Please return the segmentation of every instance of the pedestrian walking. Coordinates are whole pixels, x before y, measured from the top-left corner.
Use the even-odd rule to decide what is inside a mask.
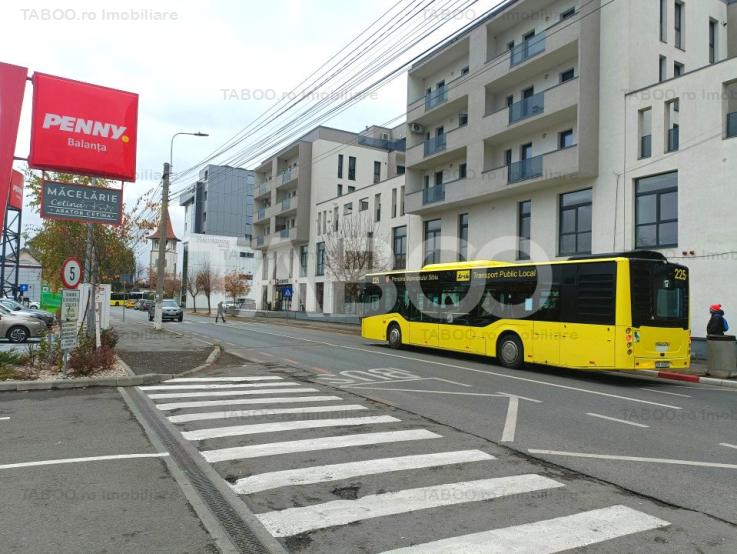
[[[221,319],[224,324],[226,322],[224,316],[225,311],[223,306],[223,302],[221,300],[217,305],[217,310],[215,323],[217,323],[219,318],[220,319]]]
[[[707,325],[707,335],[716,336],[723,336],[725,332],[729,330],[729,326],[724,314],[721,304],[713,304],[710,308],[711,317]]]

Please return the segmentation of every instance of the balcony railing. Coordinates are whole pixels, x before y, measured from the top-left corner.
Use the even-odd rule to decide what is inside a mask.
[[[265,243],[265,236],[258,236],[256,239],[257,246],[263,246]]]
[[[641,137],[640,146],[640,158],[647,158],[651,157],[652,153],[652,135],[645,135]]]
[[[268,183],[260,183],[256,188],[255,192],[256,196],[259,196],[268,192],[269,188]]]
[[[280,183],[283,185],[289,182],[294,178],[296,178],[297,174],[297,168],[290,168],[283,171],[280,175]]]
[[[281,211],[285,211],[290,209],[291,202],[291,198],[286,198],[281,201]]]
[[[371,137],[359,135],[358,140],[358,144],[384,149],[391,151],[404,151],[406,148],[406,138],[396,139],[397,140]]]
[[[530,97],[521,100],[513,104],[509,108],[509,123],[512,124],[523,119],[537,115],[544,112],[544,101],[545,93],[541,92]]]
[[[443,184],[436,184],[436,185],[429,187],[423,189],[423,204],[428,204],[437,202],[445,200],[445,189]]]
[[[737,112],[734,112],[727,115],[727,138],[737,137]]]
[[[279,238],[282,239],[288,239],[289,237],[289,229],[287,228],[283,229],[282,228],[279,232]]]
[[[515,183],[543,176],[543,155],[539,155],[534,157],[518,161],[508,166],[508,183]]]
[[[441,151],[444,151],[446,147],[446,134],[442,134],[435,137],[425,140],[424,145],[424,156],[429,156]]]
[[[518,45],[511,50],[511,66],[515,66],[545,51],[545,34],[539,34],[526,40],[522,43]]]
[[[257,211],[257,219],[258,221],[262,220],[266,218],[266,209],[264,208],[259,208]]]
[[[447,89],[444,85],[443,87],[439,87],[434,91],[427,93],[425,97],[425,109],[428,110],[433,108],[447,101]]]
[[[668,142],[667,146],[668,148],[668,152],[674,152],[679,150],[679,130],[678,126],[668,130],[668,136],[667,138]]]

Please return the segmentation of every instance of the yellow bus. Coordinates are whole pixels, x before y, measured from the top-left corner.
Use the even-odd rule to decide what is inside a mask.
[[[368,275],[361,294],[364,313],[361,324],[364,339],[388,342],[391,347],[420,346],[494,357],[505,367],[520,368],[525,362],[579,369],[684,369],[689,367],[691,352],[689,317],[689,273],[686,267],[668,262],[660,253],[640,251],[618,254],[572,258],[566,261],[538,263],[518,263],[494,261],[475,261],[429,265],[418,271],[398,271]]]

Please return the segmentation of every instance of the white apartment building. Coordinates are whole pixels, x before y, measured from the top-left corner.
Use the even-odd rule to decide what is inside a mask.
[[[391,217],[393,198],[398,212],[403,192],[404,150],[403,126],[393,129],[372,126],[360,134],[319,126],[256,167],[252,248],[261,252],[255,277],[259,308],[266,309],[332,313],[344,313],[344,283],[338,281],[347,275],[332,275],[326,247],[346,218],[361,222],[366,231],[375,234],[371,244],[375,246],[390,237],[394,227],[401,227],[406,216]]]
[[[657,250],[691,268],[691,308],[693,336],[704,337],[709,305],[718,302],[737,315],[737,290],[729,280],[737,271],[737,67],[737,2],[728,0],[509,0],[412,66],[408,76],[406,175],[406,212],[420,216],[420,241],[410,250],[409,267],[418,268],[428,262],[448,262],[464,257],[481,259],[540,260],[635,249]]]

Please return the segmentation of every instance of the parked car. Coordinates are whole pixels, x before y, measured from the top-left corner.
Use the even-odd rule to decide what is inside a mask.
[[[0,303],[0,336],[7,338],[10,342],[17,343],[26,342],[29,338],[33,338],[42,336],[47,328],[46,324],[40,319],[21,312],[10,310]]]
[[[48,328],[53,325],[55,321],[55,318],[53,314],[49,312],[35,309],[28,308],[14,300],[8,298],[0,299],[0,305],[1,305],[9,310],[20,314],[24,314],[42,320]]]
[[[174,299],[164,299],[162,305],[162,321],[171,320],[175,320],[181,322],[183,319],[183,310]],[[149,317],[149,321],[153,321],[155,313],[155,303],[148,309]]]
[[[245,310],[256,310],[256,302],[255,300],[250,298],[245,298],[240,307],[240,309]]]
[[[39,310],[40,308],[40,303],[35,301],[33,301],[29,303],[28,307],[33,310]]]
[[[124,304],[125,308],[134,308],[138,300],[136,299],[127,299]]]
[[[151,299],[145,299],[142,301],[143,303],[140,309],[143,311],[149,311],[149,309],[153,306],[155,306],[155,301]]]

